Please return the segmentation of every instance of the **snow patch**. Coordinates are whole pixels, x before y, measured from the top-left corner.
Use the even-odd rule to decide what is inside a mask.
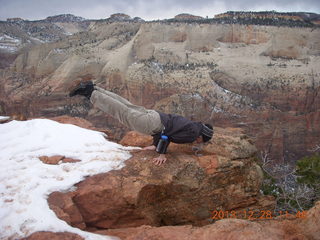
[[[0,116],[0,121],[3,120],[1,121],[9,120],[11,118],[8,116]]]
[[[45,43],[45,41],[41,40],[42,39],[36,38],[31,36],[31,33],[27,33],[30,35],[29,38],[34,41],[40,43]]]
[[[222,101],[226,103],[230,103],[234,105],[233,106],[241,108],[244,106],[248,106],[252,107],[254,106],[252,102],[252,100],[247,97],[233,92],[229,90],[224,88],[213,81],[212,83],[213,89],[213,90]],[[214,110],[214,111],[219,112],[221,112],[219,108],[218,110]]]
[[[48,207],[47,198],[52,191],[68,191],[77,183],[86,177],[114,169],[118,169],[124,166],[124,162],[131,156],[126,150],[130,149],[106,140],[103,133],[81,128],[70,124],[61,124],[52,120],[40,119],[26,121],[13,121],[0,125],[0,235],[0,239],[10,239],[23,238],[34,232],[41,231],[64,232],[64,231],[78,234],[86,239],[114,239],[110,237],[89,233],[72,227],[65,222],[57,218],[53,211]],[[59,155],[82,160],[75,163],[63,163],[59,165],[50,165],[42,163],[37,157]]]
[[[161,74],[163,74],[164,73],[162,67],[162,65],[160,63],[156,62],[152,62],[152,66],[155,70]]]
[[[0,36],[0,49],[10,52],[16,52],[19,47],[21,43],[21,40],[17,38],[14,38],[5,34],[4,34]]]
[[[0,41],[7,41],[13,43],[20,43],[21,41],[20,39],[14,38],[9,36],[5,34],[1,36],[0,37]]]
[[[55,48],[54,50],[53,48],[53,53],[58,54],[62,54],[66,52],[66,50],[64,49],[59,48]]]

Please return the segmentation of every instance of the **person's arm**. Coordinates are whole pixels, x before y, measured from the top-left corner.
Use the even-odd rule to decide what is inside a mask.
[[[156,146],[152,145],[151,146],[143,147],[142,150],[144,151],[151,150],[153,150],[151,151],[156,150]]]

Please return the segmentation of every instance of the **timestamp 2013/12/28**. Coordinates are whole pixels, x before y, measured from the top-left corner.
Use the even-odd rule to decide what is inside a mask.
[[[234,210],[228,211],[219,210],[215,210],[210,213],[212,213],[212,217],[210,217],[214,220],[219,220],[229,218],[233,218],[249,220],[265,219],[274,219],[275,217],[282,216],[288,217],[290,216],[294,216],[298,218],[305,218],[306,216],[306,211],[299,211],[295,214],[293,215],[291,214],[287,211],[279,211],[277,215],[273,212],[269,210],[264,210],[254,211],[246,210],[238,211]]]

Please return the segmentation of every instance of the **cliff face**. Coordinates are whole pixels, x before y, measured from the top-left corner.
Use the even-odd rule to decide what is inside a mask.
[[[56,41],[64,37],[81,31],[85,31],[89,25],[90,21],[84,19],[70,14],[63,14],[65,15],[60,15],[49,17],[43,20],[33,21],[24,20],[20,18],[12,18],[5,21],[0,21],[0,37],[5,35],[10,37],[20,42],[16,49],[10,49],[12,50],[18,50],[23,47],[47,42],[51,42]],[[5,42],[0,41],[0,50],[5,50]],[[1,38],[0,38],[0,40],[5,40]]]
[[[10,18],[5,21],[0,21],[0,69],[6,68],[13,62],[16,57],[23,49],[33,47],[31,46],[57,41],[65,37],[81,31],[86,31],[91,22],[91,21],[69,14],[61,14],[63,15],[52,16],[42,20],[34,21],[30,21],[19,18]]]
[[[38,45],[20,54],[11,67],[1,71],[0,101],[2,112],[9,114],[17,112],[28,116],[52,116],[66,114],[86,117],[98,126],[121,127],[100,112],[93,109],[80,98],[70,99],[66,97],[68,86],[74,81],[79,79],[94,80],[99,86],[107,88],[126,97],[134,103],[168,112],[181,114],[192,119],[207,121],[220,126],[241,126],[250,135],[256,137],[256,144],[260,150],[271,151],[272,157],[278,161],[298,159],[318,143],[320,134],[319,113],[320,30],[311,28],[297,28],[247,25],[167,23],[163,22],[150,23],[97,21],[91,24],[87,31],[75,34],[56,42]]]

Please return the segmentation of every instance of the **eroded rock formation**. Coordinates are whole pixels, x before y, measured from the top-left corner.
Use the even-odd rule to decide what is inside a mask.
[[[135,153],[131,159],[126,161],[126,166],[120,170],[110,172],[91,177],[76,185],[78,190],[67,193],[52,193],[48,200],[50,206],[56,213],[60,217],[72,225],[84,229],[100,229],[136,227],[143,225],[159,226],[170,225],[180,225],[191,224],[199,226],[210,224],[213,210],[240,211],[244,209],[254,211],[272,209],[274,205],[274,201],[272,197],[260,195],[259,189],[263,176],[260,168],[255,162],[256,149],[238,129],[220,129],[216,128],[214,141],[196,155],[192,150],[190,145],[171,145],[167,163],[160,166],[153,165],[152,160],[156,153],[145,151]],[[136,146],[139,141],[145,146],[146,137],[135,133],[132,141]],[[126,137],[122,143],[131,145],[130,137]]]
[[[270,197],[260,195],[259,186],[262,178],[260,169],[254,161],[255,148],[247,137],[238,129],[227,129],[215,128],[215,137],[213,143],[204,147],[202,151],[195,154],[190,145],[171,145],[168,157],[168,162],[160,166],[156,166],[150,161],[155,155],[150,152],[136,152],[123,169],[110,172],[91,177],[78,184],[75,191],[67,193],[54,192],[49,196],[48,201],[51,209],[63,220],[75,227],[99,234],[117,237],[122,240],[145,239],[172,239],[176,240],[187,239],[193,240],[218,238],[219,239],[268,239],[272,240],[283,239],[319,239],[320,209],[320,202],[307,212],[300,215],[280,215],[272,212],[274,200]],[[38,232],[30,235],[26,240],[58,239],[60,240],[83,239],[76,234],[66,233]],[[125,145],[146,146],[151,139],[135,132],[129,132],[121,142]],[[214,209],[225,213],[216,219],[213,214]],[[255,214],[243,216],[243,212],[249,213],[251,211]],[[263,214],[265,210],[270,211],[270,215]],[[234,215],[228,215],[233,209]]]
[[[127,130],[98,110],[91,108],[89,103],[80,98],[69,99],[66,91],[72,82],[79,79],[94,80],[96,84],[122,95],[135,103],[167,112],[181,114],[191,119],[207,121],[222,127],[230,126],[243,127],[250,136],[256,139],[256,143],[260,151],[267,151],[276,162],[281,163],[289,161],[293,162],[308,153],[319,141],[319,83],[319,61],[320,46],[318,41],[320,33],[318,28],[299,28],[230,24],[194,24],[162,22],[112,22],[105,20],[90,23],[86,31],[69,36],[52,43],[38,45],[21,53],[16,59],[12,67],[1,71],[0,80],[0,109],[3,114],[10,115],[19,113],[29,117],[40,116],[50,117],[65,114],[84,117],[93,122],[95,126],[113,128],[117,138]]]
[[[116,236],[124,240],[139,239],[143,240],[152,239],[168,239],[179,240],[183,239],[198,240],[222,239],[239,240],[267,240],[295,239],[300,240],[309,239],[315,240],[320,239],[319,225],[320,221],[319,212],[320,214],[320,201],[316,206],[307,212],[306,218],[297,218],[293,216],[287,219],[282,219],[278,218],[259,221],[251,221],[240,219],[222,219],[213,224],[202,227],[182,226],[153,227],[147,226],[143,226],[136,228],[119,229],[103,231],[97,231],[97,233]]]
[[[166,239],[179,240],[183,239],[198,240],[224,239],[237,240],[280,240],[284,239],[311,240],[316,240],[320,239],[319,225],[320,223],[320,202],[318,202],[315,207],[309,210],[305,218],[297,218],[293,216],[286,219],[279,218],[260,221],[251,221],[240,219],[222,219],[213,224],[208,225],[201,227],[195,227],[190,225],[184,226],[166,226],[160,227],[142,226],[135,228],[113,229],[96,231],[96,233],[103,234],[110,236],[116,236],[123,240],[133,240],[137,239],[141,240],[158,239]],[[67,240],[72,239],[82,239],[80,238],[72,238],[66,233],[37,233],[26,239],[31,240],[46,240],[49,235],[51,239]]]

